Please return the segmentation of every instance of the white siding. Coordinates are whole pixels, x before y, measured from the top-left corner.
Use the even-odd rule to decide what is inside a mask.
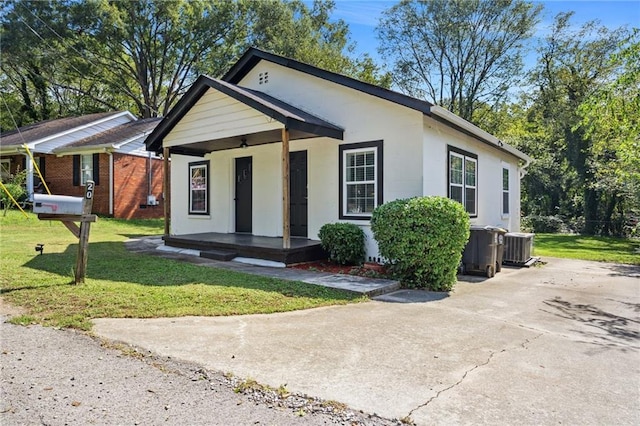
[[[472,224],[500,226],[514,232],[520,230],[520,204],[519,169],[517,159],[510,155],[499,151],[469,136],[459,133],[439,122],[425,116],[424,121],[424,195],[433,195],[448,196],[447,176],[448,170],[447,145],[469,152],[478,156],[477,170],[477,180],[478,213],[477,217],[471,219]],[[505,163],[509,165],[510,173],[510,213],[507,217],[502,215],[502,168]]]
[[[383,140],[383,201],[423,195],[447,195],[447,144],[478,154],[478,218],[473,222],[504,226],[512,230],[519,230],[518,169],[515,159],[457,132],[417,111],[263,60],[240,82],[241,86],[262,91],[345,129],[343,141],[324,138],[291,141],[290,151],[308,150],[308,237],[316,239],[321,225],[339,220],[339,178],[338,145]],[[255,235],[282,236],[281,143],[211,153],[204,158],[210,160],[211,214],[206,218],[187,215],[188,162],[202,159],[174,155],[172,161],[172,234],[203,232],[235,232],[235,217],[233,196],[235,157],[253,157],[253,231]],[[166,146],[249,133],[247,125],[254,131],[283,127],[278,123],[270,122],[261,114],[210,89],[164,140]],[[511,165],[511,215],[503,220],[500,209],[502,161]],[[367,256],[378,257],[377,246],[371,235],[369,221],[352,221],[364,229],[368,237]],[[259,84],[259,73],[269,73],[268,83]]]
[[[185,115],[182,119],[169,133],[164,139],[163,145],[167,147],[208,140],[254,133],[282,128],[282,124],[252,108],[232,98],[213,89],[209,89]]]
[[[322,224],[339,221],[339,192],[338,145],[383,140],[383,201],[422,195],[422,113],[349,88],[345,87],[271,63],[262,61],[245,77],[239,85],[264,92],[337,125],[345,129],[344,140],[318,139],[292,142],[291,150],[308,149],[309,211],[309,238],[316,238]],[[351,221],[363,228],[368,237],[368,256],[377,256],[377,247],[371,236],[369,221]],[[269,73],[269,83],[259,85],[259,73]]]

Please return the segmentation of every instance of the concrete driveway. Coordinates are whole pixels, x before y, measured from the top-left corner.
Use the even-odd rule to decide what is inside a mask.
[[[557,259],[547,259],[548,265],[526,269],[505,269],[492,279],[465,277],[448,297],[435,293],[401,291],[361,304],[279,314],[213,318],[197,317],[142,320],[132,319],[96,319],[94,331],[97,335],[146,348],[158,354],[193,361],[211,369],[228,372],[276,387],[284,383],[289,390],[345,403],[353,408],[391,418],[409,417],[418,424],[640,424],[640,267]]]

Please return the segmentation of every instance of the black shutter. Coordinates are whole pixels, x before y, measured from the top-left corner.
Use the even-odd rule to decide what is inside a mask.
[[[80,155],[74,155],[73,158],[73,186],[79,186],[80,184]]]
[[[99,154],[93,154],[93,180],[96,186],[99,185],[99,177],[100,173],[99,170]]]
[[[45,157],[43,156],[44,157],[40,157],[40,161],[39,168],[43,180],[46,180],[45,165]]]

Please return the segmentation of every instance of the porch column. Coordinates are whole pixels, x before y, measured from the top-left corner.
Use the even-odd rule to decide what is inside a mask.
[[[289,195],[290,187],[290,179],[289,172],[290,174],[289,141],[289,130],[286,128],[282,128],[282,173],[283,181],[282,179],[283,191],[283,248],[286,249],[290,248],[290,193]]]
[[[169,148],[165,147],[163,150],[163,196],[164,218],[164,235],[168,236],[170,232],[171,199],[170,174],[169,160],[170,152]]]
[[[34,168],[33,163],[29,154],[24,154],[25,158],[26,182],[26,189],[29,201],[33,201],[34,187]]]

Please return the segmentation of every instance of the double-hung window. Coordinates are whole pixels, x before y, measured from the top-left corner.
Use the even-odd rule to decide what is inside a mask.
[[[448,167],[449,197],[450,198],[461,203],[470,216],[477,216],[477,155],[462,151],[449,146],[449,163]]]
[[[382,141],[340,145],[339,149],[340,155],[340,219],[369,219],[375,207],[382,204]]]
[[[93,165],[94,161],[93,158],[93,154],[84,154],[80,156],[80,182],[81,186],[86,186],[86,182],[93,179]]]
[[[202,215],[209,214],[209,161],[201,161],[189,163],[189,214]]]
[[[73,186],[86,186],[87,181],[91,180],[94,181],[95,185],[99,185],[100,169],[99,171],[100,161],[100,154],[86,154],[78,155],[80,154],[73,155],[72,163],[73,171],[72,175]],[[44,176],[43,163],[41,160],[40,165],[41,171]]]
[[[502,172],[502,216],[508,216],[510,212],[509,209],[509,186],[510,182],[509,175],[509,168],[503,165]]]

